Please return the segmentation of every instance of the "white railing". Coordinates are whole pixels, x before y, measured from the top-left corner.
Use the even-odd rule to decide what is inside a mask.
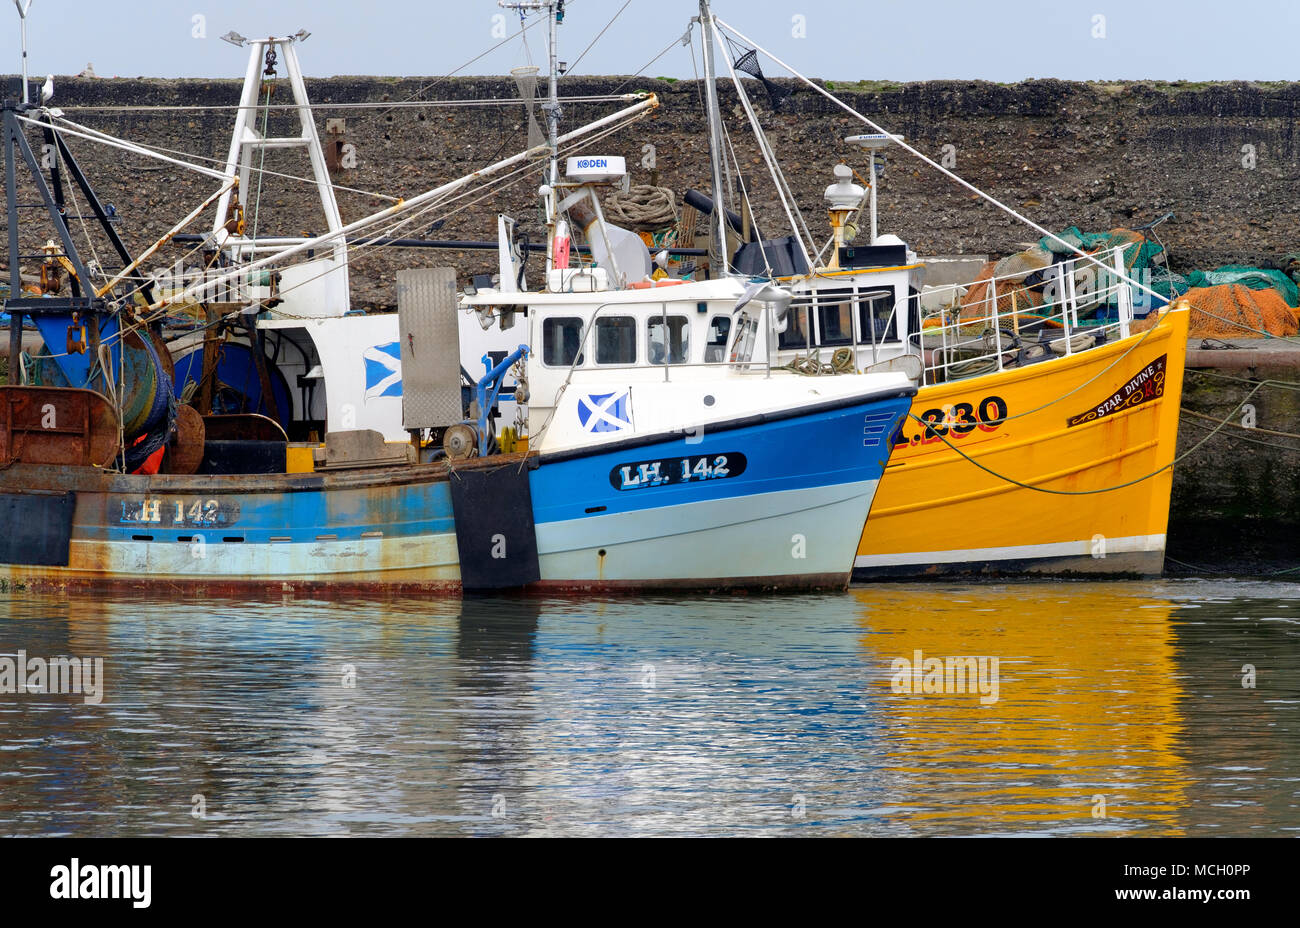
[[[1081,256],[1036,271],[1012,273],[960,286],[926,289],[924,301],[941,307],[923,315],[921,332],[908,334],[921,353],[925,385],[977,376],[1058,356],[1067,356],[1129,334],[1134,317],[1133,286],[1124,280],[1123,245],[1093,257],[1107,268]],[[972,300],[971,293],[981,286],[985,292]]]

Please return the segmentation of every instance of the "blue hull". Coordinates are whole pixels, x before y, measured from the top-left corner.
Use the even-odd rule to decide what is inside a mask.
[[[910,407],[910,396],[875,399],[710,427],[694,438],[681,434],[625,441],[590,450],[544,455],[530,480],[542,585],[563,588],[703,587],[708,588],[808,588],[846,585],[873,496],[890,454],[889,439]]]

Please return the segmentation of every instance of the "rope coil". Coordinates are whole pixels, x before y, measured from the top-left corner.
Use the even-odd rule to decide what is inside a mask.
[[[675,195],[670,188],[650,185],[634,185],[627,193],[615,192],[606,197],[605,207],[608,214],[615,221],[636,231],[657,231],[675,223],[678,218]]]

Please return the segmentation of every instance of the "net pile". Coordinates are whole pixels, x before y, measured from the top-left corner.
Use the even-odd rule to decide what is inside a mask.
[[[1102,233],[1086,233],[1072,226],[1059,233],[1064,242],[1111,264],[1110,251],[1122,246],[1125,273],[1158,293],[1163,299],[1135,297],[1137,315],[1185,295],[1191,305],[1190,336],[1219,338],[1288,337],[1300,334],[1300,254],[1291,254],[1279,261],[1261,260],[1261,266],[1227,265],[1208,271],[1192,271],[1185,277],[1168,270],[1163,246],[1135,229],[1117,228]],[[1056,276],[1055,264],[1075,257],[1075,251],[1050,237],[1043,237],[1033,246],[1001,260],[987,263],[961,298],[959,316],[962,333],[973,333],[989,325],[993,311],[1003,316],[1015,312],[1014,325],[1019,328],[1060,325],[1053,307]],[[1077,261],[1074,266],[1074,286],[1081,315],[1113,318],[1113,295],[1100,293],[1091,305],[1085,295],[1095,286],[1100,291],[1111,284],[1103,270]],[[1155,315],[1134,323],[1133,331],[1142,331],[1155,323]],[[926,322],[927,326],[941,324],[936,316]]]
[[[1045,304],[1043,274],[1051,265],[1051,255],[1039,248],[1031,248],[999,260],[986,263],[960,300],[959,320],[962,332],[972,332],[988,324],[993,313],[1004,314],[1015,312],[1037,317]]]
[[[1190,319],[1189,337],[1242,338],[1261,337],[1262,331],[1280,337],[1294,336],[1300,333],[1296,312],[1279,290],[1272,287],[1265,289],[1254,289],[1244,284],[1227,283],[1205,287],[1195,287],[1189,290],[1185,297],[1192,307]]]
[[[1192,287],[1208,287],[1227,284],[1237,284],[1256,290],[1275,289],[1292,308],[1300,308],[1300,289],[1293,278],[1281,270],[1268,268],[1236,265],[1226,265],[1207,272],[1194,271],[1189,274],[1187,279]]]
[[[1268,336],[1285,337],[1298,335],[1300,307],[1300,256],[1290,254],[1280,261],[1263,261],[1262,266],[1226,265],[1207,271],[1193,271],[1186,277],[1191,286],[1186,295],[1193,308],[1190,334],[1195,337],[1255,338]]]
[[[985,265],[960,302],[963,330],[969,330],[988,320],[993,309],[993,294],[996,289],[996,313],[1004,314],[1015,312],[1019,323],[1059,325],[1059,321],[1051,319],[1056,301],[1057,273],[1053,266],[1076,257],[1070,246],[1100,257],[1110,266],[1109,252],[1123,246],[1123,266],[1126,273],[1153,289],[1163,297],[1158,306],[1188,291],[1188,280],[1167,270],[1163,246],[1133,229],[1117,228],[1101,233],[1085,233],[1072,225],[1058,236],[1068,245],[1046,236],[1029,248],[1005,258]],[[1078,308],[1081,313],[1108,311],[1115,298],[1107,291],[1115,281],[1101,269],[1082,260],[1073,264],[1073,288],[1080,300]],[[1099,297],[1090,305],[1086,294],[1097,291]]]

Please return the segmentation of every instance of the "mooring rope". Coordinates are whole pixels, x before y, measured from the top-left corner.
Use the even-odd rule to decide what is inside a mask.
[[[1047,494],[1069,496],[1085,496],[1110,492],[1136,485],[1152,478],[1172,468],[1200,449],[1208,441],[1221,431],[1236,414],[1239,403],[1211,432],[1189,449],[1166,464],[1147,474],[1124,483],[1097,489],[1072,491],[1051,489],[1032,485],[1000,473],[979,462],[953,443],[946,436],[932,431],[931,423],[922,419],[909,411],[908,416],[922,426],[960,456],[981,470],[998,479],[1021,488]],[[1251,398],[1266,383],[1260,383],[1243,398],[1242,404]]]

